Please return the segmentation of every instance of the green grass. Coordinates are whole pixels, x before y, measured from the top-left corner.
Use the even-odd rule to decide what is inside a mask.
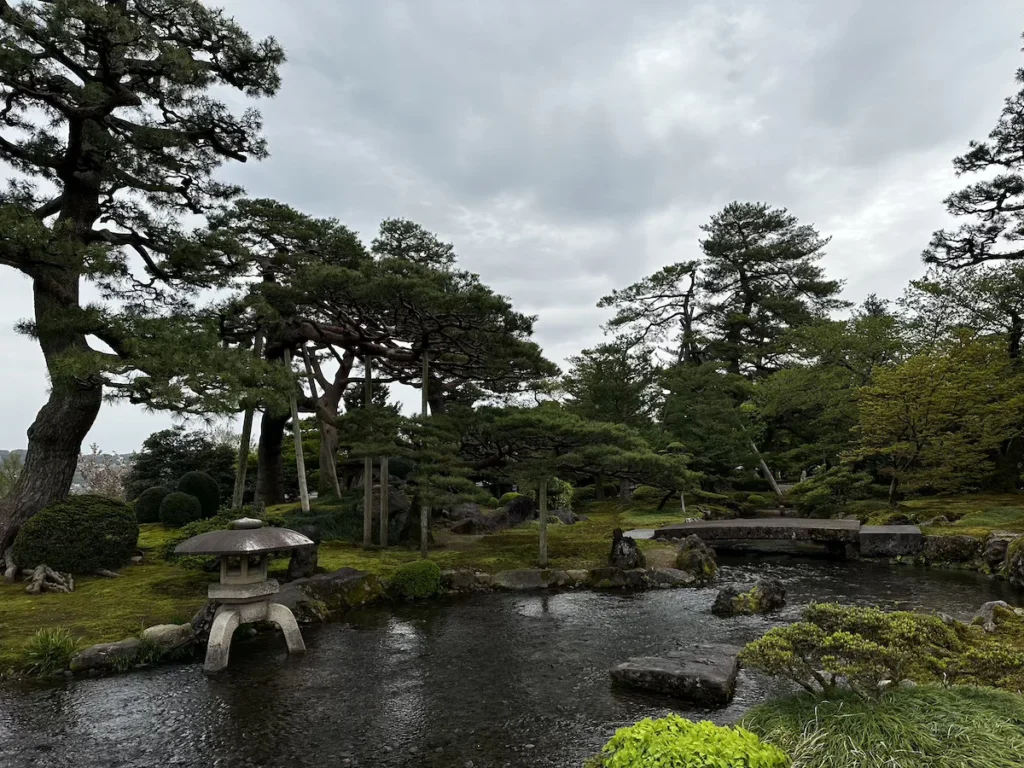
[[[951,522],[940,526],[931,525],[921,527],[926,535],[965,535],[983,538],[995,531],[1024,532],[1024,494],[972,494],[974,495],[940,496],[906,500],[899,503],[896,512],[909,518],[919,525],[942,515]],[[853,514],[864,520],[879,521],[893,513],[884,500],[871,499],[848,503],[838,516]]]
[[[770,702],[753,709],[740,724],[793,756],[793,768],[987,768],[1020,768],[1024,754],[1024,696],[991,689],[959,687],[943,688],[922,686],[891,691],[874,700],[861,699],[851,694],[825,700],[806,695]]]

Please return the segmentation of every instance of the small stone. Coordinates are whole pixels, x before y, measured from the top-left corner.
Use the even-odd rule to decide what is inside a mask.
[[[407,751],[411,754],[415,754],[418,752],[418,748],[415,746],[410,746]]]
[[[436,747],[434,751],[435,753],[439,753],[443,752],[443,748],[441,747]]]
[[[474,762],[471,760],[469,760],[464,763],[464,768],[474,768]]]
[[[535,748],[535,744],[526,744],[525,746],[524,744],[524,749],[529,750],[531,750]]]

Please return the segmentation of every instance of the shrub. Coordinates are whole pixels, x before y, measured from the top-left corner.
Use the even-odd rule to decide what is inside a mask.
[[[169,489],[163,486],[154,486],[143,491],[140,495],[135,504],[135,510],[136,518],[139,523],[155,523],[160,521],[160,506],[164,498],[170,493]]]
[[[184,474],[177,483],[176,490],[181,493],[185,493],[195,497],[200,502],[202,518],[211,518],[217,514],[220,504],[220,492],[219,487],[215,479],[207,473],[199,471],[192,471]]]
[[[767,507],[771,505],[771,503],[765,496],[757,494],[750,494],[746,500],[747,504],[757,507]]]
[[[499,501],[496,497],[492,496],[484,503],[488,508],[495,509],[499,506]]]
[[[517,499],[526,497],[528,495],[515,492],[510,492],[501,496],[498,502],[499,507],[503,507]]]
[[[80,642],[66,629],[58,627],[38,630],[27,642],[24,651],[25,669],[29,674],[42,675],[51,675],[60,673],[69,668],[71,659],[77,651]]]
[[[766,741],[788,752],[793,757],[793,768],[862,768],[898,766],[902,768],[1009,768],[1019,766],[1024,747],[1024,697],[991,689],[923,686],[915,688],[895,688],[868,702],[846,691],[826,701],[808,694],[767,703],[753,709],[740,723]]]
[[[639,485],[633,492],[632,496],[633,500],[639,503],[653,503],[660,502],[662,498],[666,495],[667,491],[647,485]]]
[[[14,558],[22,568],[32,568],[40,564],[45,564],[58,571],[89,575],[100,569],[118,569],[128,562],[135,551],[139,530],[134,512],[127,504],[104,497],[88,495],[71,496],[44,509],[28,520],[20,529],[14,543]]]
[[[176,491],[169,494],[163,499],[160,508],[160,520],[163,525],[173,528],[177,528],[202,518],[202,509],[200,501],[194,496],[190,494]]]
[[[885,612],[878,609],[830,604],[810,605],[804,612],[803,621],[771,630],[759,639],[747,645],[740,656],[744,664],[767,674],[791,679],[810,692],[821,691],[828,695],[836,693],[839,679],[844,679],[851,688],[862,695],[876,695],[885,684],[898,684],[904,680],[931,681],[939,677],[946,661],[962,650],[963,644],[956,632],[938,617],[908,612]]]
[[[844,505],[850,501],[869,498],[874,494],[870,475],[863,473],[855,473],[847,466],[838,466],[810,478],[796,485],[789,493],[799,513],[814,517],[826,517],[842,509]]]
[[[233,519],[237,519],[237,515],[221,515],[213,518],[203,519],[197,519],[182,526],[165,540],[160,554],[164,560],[175,562],[182,567],[197,570],[213,570],[219,563],[218,558],[201,556],[179,556],[174,554],[174,549],[182,542],[194,536],[216,530],[227,528]]]
[[[397,569],[391,578],[390,583],[391,588],[398,596],[408,599],[422,599],[432,597],[440,591],[440,568],[435,562],[428,560],[420,560],[415,562],[404,564]]]
[[[596,487],[592,485],[588,486],[578,487],[573,489],[571,498],[573,505],[580,505],[592,501],[596,498]]]
[[[706,721],[695,723],[674,714],[658,720],[644,719],[632,726],[619,729],[603,749],[595,765],[606,768],[785,768],[791,764],[787,755],[777,747],[763,742],[753,733],[741,727],[722,727]]]

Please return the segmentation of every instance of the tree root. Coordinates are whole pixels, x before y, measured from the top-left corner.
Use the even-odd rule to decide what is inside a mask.
[[[74,590],[74,582],[71,573],[62,574],[55,571],[44,564],[40,564],[34,569],[27,569],[22,571],[23,575],[30,581],[25,590],[27,594],[40,594],[44,592],[56,592],[69,593]]]
[[[16,579],[18,571],[18,568],[13,555],[13,547],[8,547],[4,553],[5,571],[4,579],[5,583],[13,583]]]

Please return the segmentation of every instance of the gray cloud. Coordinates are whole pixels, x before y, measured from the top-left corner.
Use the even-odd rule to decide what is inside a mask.
[[[388,0],[381,2],[230,0],[225,6],[253,35],[275,34],[289,50],[282,92],[262,106],[272,158],[224,170],[254,195],[276,197],[311,213],[337,217],[369,239],[384,216],[411,217],[455,242],[463,263],[538,318],[538,340],[558,360],[598,341],[605,312],[593,306],[601,296],[665,264],[695,255],[700,223],[732,199],[758,199],[786,207],[833,238],[826,261],[828,272],[845,280],[852,300],[873,291],[892,298],[921,270],[919,251],[944,219],[940,201],[956,185],[949,160],[992,127],[1020,63],[1021,13],[1015,0],[882,0],[685,2],[681,0]],[[5,372],[0,413],[0,447],[18,446],[46,387],[42,359],[30,342],[0,330]],[[104,447],[128,451],[167,419],[123,406],[103,410],[93,436]],[[0,280],[0,329],[32,312],[24,282],[5,273]]]

